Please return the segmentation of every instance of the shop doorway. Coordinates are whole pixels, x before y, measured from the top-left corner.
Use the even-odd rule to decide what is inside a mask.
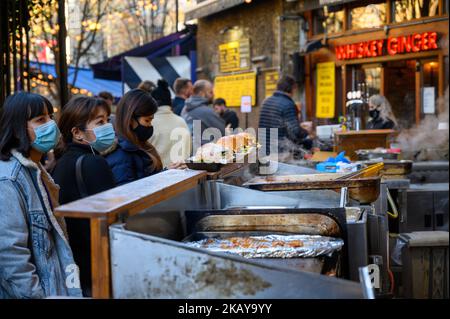
[[[383,63],[352,65],[349,71],[351,75],[348,80],[347,87],[356,90],[358,83],[366,83],[368,89],[369,95],[380,94],[385,96],[390,103],[400,129],[408,129],[419,123],[421,119],[427,116],[433,116],[438,113],[436,102],[438,95],[439,71],[439,64],[437,56],[432,58],[423,59],[387,61]]]
[[[415,125],[416,121],[416,60],[402,60],[396,61],[386,62],[383,67],[384,87],[384,95],[391,104],[393,112],[396,117],[398,124],[400,128],[410,128]]]

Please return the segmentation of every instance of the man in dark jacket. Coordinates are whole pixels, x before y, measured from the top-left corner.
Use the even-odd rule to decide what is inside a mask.
[[[288,152],[292,153],[296,151],[295,148],[301,147],[308,150],[312,148],[312,141],[308,138],[308,133],[305,129],[301,128],[298,118],[296,105],[292,98],[297,87],[295,80],[290,76],[282,76],[277,84],[277,90],[269,97],[263,101],[262,107],[260,113],[259,128],[266,128],[266,154],[270,154],[270,147],[271,143],[278,142],[278,153]],[[270,128],[278,128],[278,136],[270,136]]]
[[[231,127],[233,130],[239,127],[239,120],[237,116],[236,112],[233,111],[227,108],[226,103],[226,101],[222,98],[218,98],[214,101],[213,106],[215,111],[225,122],[226,127]]]
[[[209,105],[212,103],[214,95],[212,83],[206,80],[199,80],[195,82],[193,89],[193,94],[190,98],[186,100],[186,103],[181,115],[185,119],[192,134],[197,133],[196,125],[201,124],[200,131],[202,137],[204,131],[210,128],[214,128],[218,130],[223,137],[225,134],[225,121],[219,117]],[[201,145],[211,141],[213,139],[204,140],[200,137],[194,136],[195,139],[201,139]]]
[[[193,88],[191,80],[184,78],[179,78],[175,80],[173,87],[174,91],[176,95],[172,102],[172,109],[175,114],[180,116],[183,108],[184,108],[185,104],[185,100],[189,98],[192,94],[192,90]]]

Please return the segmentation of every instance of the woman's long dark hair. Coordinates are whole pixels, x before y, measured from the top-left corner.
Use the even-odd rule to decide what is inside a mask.
[[[67,149],[67,145],[73,141],[72,129],[76,127],[84,131],[88,122],[92,120],[97,116],[99,109],[103,108],[108,115],[109,116],[111,112],[109,107],[106,101],[100,98],[81,96],[75,96],[64,107],[59,120],[58,124],[62,137],[58,145],[55,150],[55,158],[60,158]]]
[[[162,170],[162,162],[158,153],[152,144],[147,141],[140,141],[132,129],[132,120],[134,119],[137,121],[139,117],[150,116],[157,112],[158,106],[156,102],[150,94],[150,93],[140,89],[132,89],[124,95],[117,105],[115,126],[117,134],[118,135],[123,137],[147,153],[150,157],[152,161],[152,170]]]
[[[27,122],[32,119],[38,116],[44,115],[46,108],[49,115],[52,114],[53,107],[49,100],[42,96],[41,95],[27,92],[20,92],[12,95],[7,98],[3,106],[0,121],[0,160],[5,161],[9,160],[11,156],[11,150],[15,149],[23,155],[23,156],[28,158],[31,146],[27,131]]]

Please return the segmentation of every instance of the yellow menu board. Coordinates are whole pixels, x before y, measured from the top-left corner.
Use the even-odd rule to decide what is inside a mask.
[[[230,42],[219,45],[219,68],[221,73],[231,72],[238,71],[246,70],[250,68],[250,44],[249,39],[240,39],[242,40]]]
[[[317,78],[316,101],[316,118],[334,118],[335,114],[335,62],[326,62],[324,63],[317,63]]]
[[[240,70],[239,44],[238,40],[233,42],[231,42],[219,45],[220,58],[219,61],[220,68],[220,72],[230,72]]]
[[[245,73],[234,75],[216,76],[214,83],[214,94],[215,98],[222,98],[226,100],[227,106],[232,107],[241,107],[241,96],[251,96],[252,106],[256,105],[255,104],[256,98],[256,73],[251,72],[249,73]]]
[[[276,89],[277,83],[279,79],[279,75],[278,71],[270,71],[265,73],[265,96],[266,98],[272,95]]]

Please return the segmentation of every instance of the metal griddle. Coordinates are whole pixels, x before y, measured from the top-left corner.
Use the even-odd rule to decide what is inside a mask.
[[[272,234],[298,234],[319,235],[331,237],[338,237],[344,239],[344,246],[341,252],[334,253],[330,256],[323,256],[315,258],[271,259],[267,258],[257,259],[269,264],[274,264],[293,269],[325,274],[330,273],[345,277],[348,273],[347,232],[346,212],[345,208],[321,209],[266,209],[239,209],[185,211],[187,232],[188,236],[182,241],[194,241],[209,237],[224,238],[238,236],[262,236]]]
[[[301,190],[308,190],[327,189],[339,192],[344,187],[348,188],[350,198],[358,201],[363,204],[371,203],[377,200],[380,193],[380,177],[361,178],[344,180],[335,180],[342,175],[336,174],[310,174],[306,175],[277,176],[259,177],[254,178],[243,184],[244,187],[264,191],[278,191]]]

